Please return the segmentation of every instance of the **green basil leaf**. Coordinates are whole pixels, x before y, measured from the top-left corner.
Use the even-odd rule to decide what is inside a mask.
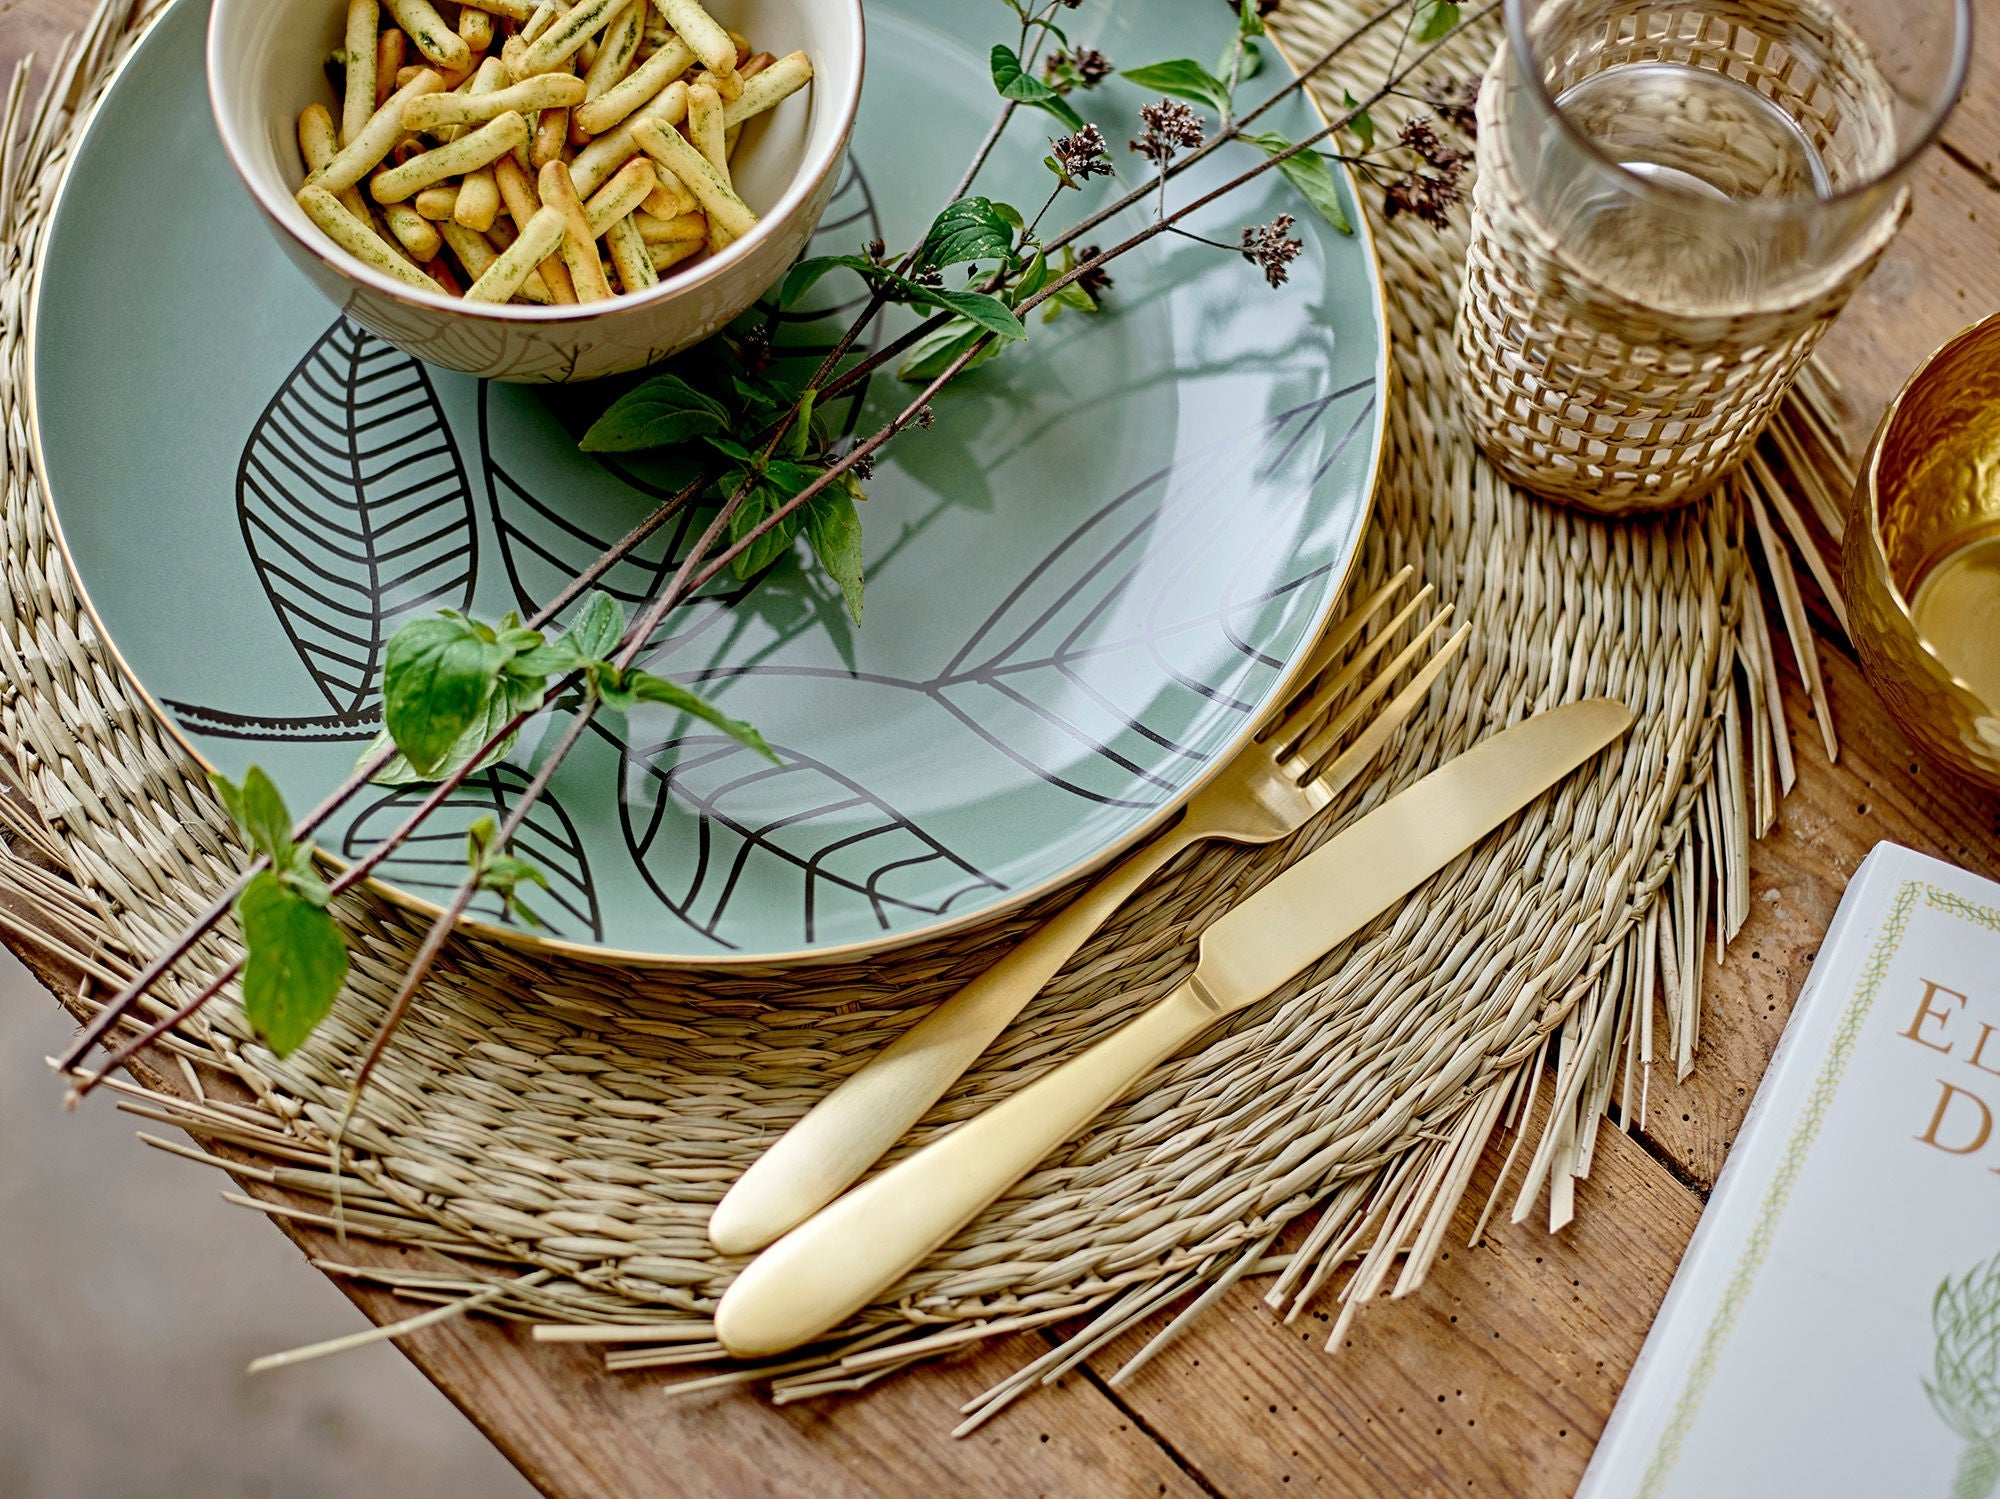
[[[775,763],[781,763],[755,728],[748,723],[732,718],[702,697],[679,684],[636,668],[626,672],[623,686],[633,702],[652,703],[678,709],[716,728]]]
[[[810,388],[801,393],[786,436],[786,450],[794,459],[803,459],[811,444],[814,427],[814,415],[818,391]]]
[[[1009,208],[1004,216],[1000,205],[975,195],[952,202],[934,220],[921,244],[918,262],[919,267],[942,268],[973,261],[991,259],[1004,260],[1010,255],[1019,215]],[[1017,222],[1010,225],[1007,214]]]
[[[996,44],[989,55],[993,85],[1003,98],[1045,110],[1059,119],[1073,132],[1083,128],[1084,119],[1069,103],[1046,84],[1025,70],[1019,58],[1012,49],[1002,44]]]
[[[787,552],[795,540],[802,517],[795,512],[751,545],[734,560],[733,569],[737,578],[746,580],[763,571]],[[732,545],[740,542],[757,526],[781,506],[786,498],[769,484],[760,483],[752,486],[732,516],[729,527]]]
[[[1350,234],[1354,231],[1339,197],[1336,177],[1327,161],[1315,149],[1300,150],[1279,163],[1278,169],[1325,221],[1341,233]],[[1278,132],[1246,133],[1242,136],[1273,157],[1290,149],[1293,142]]]
[[[580,448],[588,452],[628,452],[668,446],[699,436],[727,430],[731,424],[728,409],[675,375],[660,373],[618,398],[581,439]]]
[[[1207,105],[1218,114],[1226,114],[1230,107],[1230,92],[1227,86],[1196,61],[1181,58],[1135,68],[1121,69],[1121,76],[1139,88]]]
[[[526,678],[509,675],[501,677],[479,712],[436,764],[422,773],[400,752],[370,779],[376,784],[394,786],[433,783],[452,775],[462,764],[470,773],[487,768],[505,758],[518,742],[519,729],[507,734],[482,757],[478,753],[514,716],[539,710],[545,699],[545,678]],[[362,761],[394,742],[386,731],[378,735],[363,752]],[[582,663],[569,661],[562,669],[569,670]]]
[[[626,624],[624,609],[617,599],[602,590],[594,590],[575,620],[561,638],[562,643],[572,648],[583,660],[607,659],[622,638]]]
[[[240,788],[218,774],[212,777],[218,793],[254,852],[265,855],[277,870],[285,871],[298,862],[291,834],[292,821],[281,795],[267,774],[259,766],[251,765]]]
[[[1016,306],[1038,293],[1049,282],[1051,271],[1045,254],[1038,250],[1010,292],[1010,301]]]
[[[913,344],[898,369],[898,378],[911,383],[930,381],[941,374],[969,347],[983,339],[989,339],[965,367],[968,372],[996,355],[1004,345],[1000,340],[990,339],[987,330],[967,319],[954,317]]]
[[[1417,0],[1414,21],[1413,39],[1422,45],[1441,40],[1459,26],[1461,17],[1459,5],[1449,0]]]
[[[1344,128],[1352,133],[1364,152],[1372,149],[1376,136],[1376,127],[1371,115],[1361,107],[1351,92],[1343,91],[1343,109],[1354,114]]]
[[[780,309],[789,309],[798,301],[821,279],[833,270],[847,268],[865,272],[873,264],[863,257],[851,255],[817,257],[801,260],[794,265],[780,283],[776,296]]]
[[[1267,33],[1267,29],[1256,0],[1240,0],[1239,11],[1239,35],[1244,38],[1262,37]]]
[[[1013,310],[997,297],[981,292],[931,289],[931,299],[936,305],[953,312],[1003,340],[1026,338],[1026,330]]]
[[[473,625],[462,619],[436,616],[411,621],[397,630],[387,644],[383,677],[384,722],[389,735],[419,773],[431,774],[482,713],[493,687],[513,653],[508,647],[482,640]]]
[[[831,485],[807,503],[807,536],[815,558],[841,589],[849,613],[857,624],[861,621],[864,583],[863,570],[862,525],[852,493],[843,486]]]
[[[1217,79],[1228,80],[1232,66],[1236,69],[1235,81],[1238,85],[1257,76],[1263,69],[1263,54],[1254,39],[1239,35],[1231,40],[1220,55],[1216,72]]]
[[[242,983],[242,1001],[246,1018],[255,1032],[282,1058],[297,1048],[328,1013],[348,970],[348,951],[336,921],[324,907],[290,889],[268,870],[252,878],[234,903],[247,951]]]

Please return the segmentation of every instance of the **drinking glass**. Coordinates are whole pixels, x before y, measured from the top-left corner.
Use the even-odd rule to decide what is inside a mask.
[[[1550,497],[1612,514],[1661,508],[1696,497],[1743,457],[1813,346],[1888,245],[1907,210],[1909,171],[1961,92],[1970,44],[1970,0],[1506,0],[1507,36],[1481,88],[1472,238],[1457,330],[1464,393],[1476,437],[1508,478]]]

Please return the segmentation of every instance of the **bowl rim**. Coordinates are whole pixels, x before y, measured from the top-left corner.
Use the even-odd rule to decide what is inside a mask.
[[[209,0],[203,50],[205,81],[210,110],[224,153],[239,178],[273,225],[336,275],[409,308],[456,315],[478,321],[560,328],[663,303],[704,285],[746,260],[800,211],[818,185],[836,168],[849,142],[858,113],[866,64],[866,27],[862,0],[835,0],[834,7],[845,22],[854,46],[855,67],[839,81],[834,98],[835,126],[818,150],[810,150],[779,200],[750,231],[721,251],[637,294],[621,294],[604,301],[543,307],[530,304],[469,302],[444,292],[419,292],[352,257],[331,242],[302,233],[284,210],[296,204],[289,194],[279,200],[264,181],[248,167],[245,152],[232,129],[219,80],[223,36],[219,15],[230,4],[271,3],[267,0]],[[816,89],[822,80],[816,69],[812,82]]]
[[[1973,703],[1992,708],[1976,690],[1949,667],[1915,622],[1913,605],[1889,561],[1881,521],[1882,500],[1880,466],[1889,431],[1901,415],[1908,399],[1941,359],[1966,345],[2000,336],[2000,312],[1995,312],[1966,326],[1942,342],[1919,362],[1888,402],[1865,451],[1856,482],[1859,515],[1850,517],[1849,528],[1860,532],[1866,552],[1865,565],[1872,569],[1903,624],[1937,674]]]

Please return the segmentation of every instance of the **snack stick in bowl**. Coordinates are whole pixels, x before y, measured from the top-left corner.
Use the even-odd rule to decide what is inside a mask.
[[[737,76],[739,80],[746,81],[772,64],[776,59],[771,53],[761,52],[750,56],[739,67]],[[743,125],[725,125],[724,140],[725,157],[732,160]]]
[[[656,285],[659,278],[651,258],[650,249],[629,216],[618,220],[605,231],[604,240],[624,293],[632,294]]]
[[[411,100],[438,92],[444,85],[444,77],[433,69],[424,69],[417,77],[389,97],[352,141],[347,142],[333,159],[309,176],[306,183],[335,193],[355,185],[388,155],[404,134],[402,115]]]
[[[690,141],[708,162],[724,185],[733,188],[728,167],[722,115],[722,98],[710,83],[698,82],[689,88],[687,123]]]
[[[330,111],[323,105],[314,103],[301,112],[298,125],[299,144],[302,158],[309,174],[318,171],[334,158],[338,149],[336,133]],[[337,194],[350,212],[365,222],[368,217],[368,208],[357,188],[350,187]]]
[[[509,302],[521,288],[530,273],[561,246],[566,236],[565,216],[557,208],[545,207],[532,216],[512,245],[497,257],[465,294],[467,300],[500,303]]]
[[[369,266],[414,289],[437,292],[438,284],[399,254],[365,222],[351,214],[331,192],[320,186],[306,185],[297,193],[297,201],[314,223],[348,253]]]
[[[698,211],[665,219],[659,218],[642,210],[632,215],[644,242],[650,245],[706,241],[708,233],[706,217]]]
[[[592,99],[599,97],[624,78],[630,69],[642,35],[645,0],[626,0],[625,5],[612,16],[597,51],[586,72],[587,98]]]
[[[494,168],[497,185],[518,236],[542,206],[533,181],[513,157],[507,156],[496,161]],[[573,304],[577,300],[565,264],[558,256],[544,260],[537,273],[546,284],[552,303]]]
[[[570,164],[580,194],[590,194],[637,153],[639,148],[632,132],[641,121],[651,120],[670,131],[685,118],[688,89],[684,83],[676,80],[668,84],[621,125],[593,140]]]
[[[378,110],[394,93],[398,87],[395,80],[403,65],[407,39],[399,29],[392,28],[382,32],[377,42],[376,83],[376,106]],[[344,140],[343,145],[352,143]]]
[[[592,232],[568,167],[560,161],[552,161],[541,169],[538,185],[544,208],[553,208],[561,214],[563,222],[562,253],[579,303],[610,298],[612,293],[597,250],[596,237]]]
[[[451,95],[433,95],[426,98],[452,97],[457,98],[491,94],[507,86],[509,79],[504,63],[497,58],[487,57],[480,64],[473,76]],[[438,139],[443,142],[454,140],[464,133],[464,126],[454,126],[438,132]],[[408,110],[406,109],[405,124],[408,125]]]
[[[699,210],[699,202],[670,170],[654,162],[655,172],[659,184],[643,205],[648,212],[660,219],[671,219]]]
[[[457,191],[455,187],[442,187],[424,188],[411,201],[416,211],[427,220],[438,222],[455,218]]]
[[[404,200],[423,189],[488,165],[528,138],[526,119],[518,112],[508,112],[452,143],[422,153],[374,178],[370,188],[377,201],[385,203]]]
[[[477,281],[498,257],[483,235],[456,223],[448,222],[438,226],[438,231],[471,281]]]
[[[720,75],[732,74],[736,70],[737,56],[735,46],[727,31],[716,22],[696,0],[655,0],[661,12],[675,32],[688,46],[705,67]]]
[[[804,51],[796,51],[776,60],[747,80],[739,97],[725,102],[724,121],[726,127],[738,126],[751,118],[772,108],[812,79],[811,62]]]
[[[435,259],[443,241],[436,227],[408,203],[387,205],[383,212],[384,221],[401,246],[420,264]]]
[[[649,256],[657,273],[662,275],[674,266],[698,253],[704,247],[701,241],[656,244],[648,247]]]
[[[576,4],[558,18],[529,45],[522,59],[524,76],[540,74],[559,66],[576,54],[595,33],[602,29],[627,0],[577,0]]]
[[[471,59],[471,50],[455,30],[447,25],[429,0],[384,0],[385,5],[397,23],[424,56],[444,69],[458,71],[466,68]]]
[[[376,108],[379,14],[379,0],[349,0],[345,38],[345,70],[340,139],[343,143],[359,134]]]
[[[452,221],[475,232],[483,233],[492,228],[502,206],[493,167],[489,166],[467,173],[461,183],[454,205]],[[512,160],[511,154],[503,159]]]
[[[490,13],[464,5],[458,16],[457,33],[474,55],[485,53],[491,47],[494,35],[493,17]]]
[[[548,162],[563,159],[568,143],[569,109],[556,108],[540,111],[529,154],[529,165],[537,171]]]
[[[532,14],[534,7],[532,0],[479,0],[476,8],[496,17],[502,18],[518,23],[525,23]]]
[[[584,203],[585,218],[593,237],[602,237],[612,224],[622,220],[637,209],[652,191],[657,179],[652,161],[642,156],[629,163]]]
[[[677,37],[671,39],[615,85],[590,98],[576,112],[576,119],[591,136],[600,135],[616,126],[684,73],[695,62],[691,52]]]
[[[488,92],[438,93],[414,100],[405,109],[403,124],[411,132],[433,133],[447,127],[483,123],[509,111],[525,113],[537,110],[563,108],[583,101],[585,81],[563,72],[535,76]],[[496,71],[504,71],[504,64],[496,64]]]
[[[719,229],[734,239],[748,232],[757,222],[756,216],[702,155],[675,130],[661,128],[659,124],[647,119],[633,127],[635,141],[651,156],[676,174],[701,204],[710,221],[711,237]]]

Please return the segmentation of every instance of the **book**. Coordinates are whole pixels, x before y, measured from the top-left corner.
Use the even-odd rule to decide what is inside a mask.
[[[1898,1496],[1976,1499],[2000,1493],[2000,885],[1887,842],[1874,848],[1850,882],[1745,1122],[1581,1485],[1578,1499],[1726,1499],[1731,1496]]]

